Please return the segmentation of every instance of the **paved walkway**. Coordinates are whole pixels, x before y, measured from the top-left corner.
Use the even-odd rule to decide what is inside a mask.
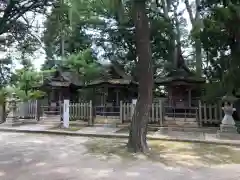
[[[120,180],[124,179],[129,180],[147,180],[145,179],[154,180],[177,180],[181,179],[188,180],[240,180],[240,165],[236,164],[209,166],[193,166],[189,167],[185,166],[172,166],[142,158],[130,159],[115,155],[109,156],[110,151],[106,151],[108,154],[97,154],[91,153],[92,149],[85,144],[99,141],[100,140],[83,137],[75,137],[69,136],[65,137],[61,136],[55,136],[18,133],[1,133],[0,134],[0,179],[3,180],[72,180],[92,180],[96,179],[107,180]],[[115,146],[115,144],[111,142],[106,148],[112,148],[110,146]]]
[[[122,128],[117,128],[105,126],[99,127],[80,127],[80,130],[74,131],[70,131],[62,129],[53,129],[54,127],[59,126],[60,125],[53,124],[33,124],[17,126],[11,127],[13,126],[0,125],[0,131],[11,131],[26,132],[41,133],[60,134],[69,135],[99,137],[113,137],[124,138],[128,137],[128,132],[124,131],[120,132],[117,132]],[[223,139],[218,138],[215,132],[208,133],[204,132],[194,132],[172,131],[160,130],[158,131],[149,133],[148,138],[151,139],[172,140],[177,141],[190,141],[197,142],[214,143],[225,144],[236,145],[240,145],[240,137],[239,135],[239,140],[235,138],[235,140]]]

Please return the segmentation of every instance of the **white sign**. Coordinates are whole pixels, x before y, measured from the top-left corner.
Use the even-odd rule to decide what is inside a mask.
[[[132,104],[136,105],[137,101],[137,99],[132,99]]]
[[[69,128],[69,100],[64,100],[63,109],[63,125],[65,128]]]

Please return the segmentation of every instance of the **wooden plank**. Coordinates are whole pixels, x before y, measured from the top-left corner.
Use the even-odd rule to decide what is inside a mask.
[[[89,118],[89,123],[91,127],[93,124],[93,119],[92,112],[93,114],[92,107],[92,102],[90,99],[89,106],[90,111]]]
[[[159,117],[159,103],[156,103],[156,110],[155,113],[156,121],[158,124],[160,120]]]
[[[132,104],[130,105],[131,109],[131,120],[134,114],[134,104]]]
[[[199,107],[199,124],[201,128],[203,126],[203,122],[202,119],[203,121],[202,116],[202,107],[201,100],[198,101]]]
[[[160,126],[163,126],[163,105],[162,100],[159,100],[159,110],[160,112],[159,113],[160,117],[159,115],[160,120],[159,123],[160,121]]]
[[[123,103],[123,119],[122,120],[123,122],[126,121],[126,103]]]
[[[219,110],[220,120],[224,119],[223,118],[223,113],[222,106],[221,102],[219,106]]]
[[[207,120],[207,112],[206,103],[203,104],[204,108],[204,121],[206,124]]]
[[[84,119],[83,114],[83,103],[81,103],[81,109],[80,107],[81,111],[81,119]]]
[[[217,115],[218,104],[216,102],[214,110],[214,117],[215,115],[214,119],[218,120],[219,119]]]
[[[209,104],[208,108],[209,110],[209,122],[212,123],[213,119],[212,113],[213,107],[212,109],[212,104]]]
[[[123,123],[123,113],[122,115],[123,111],[123,103],[124,102],[120,101],[120,121],[122,125]]]

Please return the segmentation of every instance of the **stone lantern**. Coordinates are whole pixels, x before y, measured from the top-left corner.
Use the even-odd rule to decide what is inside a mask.
[[[230,135],[234,135],[236,138],[237,132],[238,134],[236,125],[235,127],[235,122],[232,115],[235,110],[236,112],[236,110],[233,106],[234,101],[235,101],[238,99],[232,95],[227,95],[223,97],[222,100],[224,104],[222,108],[222,109],[224,112],[224,116],[221,123],[220,127],[220,131],[218,131],[218,133],[220,136],[221,137],[225,137]],[[233,136],[230,137],[233,138]]]
[[[19,120],[19,118],[17,112],[17,103],[19,100],[17,98],[16,93],[12,93],[12,97],[6,102],[8,102],[10,111],[6,119],[6,123],[4,124],[11,125],[17,125],[21,124]]]

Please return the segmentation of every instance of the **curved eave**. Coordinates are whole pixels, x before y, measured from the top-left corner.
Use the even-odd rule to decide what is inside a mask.
[[[174,78],[171,77],[167,78],[163,78],[163,80],[155,80],[155,84],[160,85],[169,85],[173,83],[185,83],[198,84],[202,84],[206,82],[207,81],[203,78],[191,78],[187,77],[189,78],[183,77],[176,77]]]
[[[59,85],[61,86],[55,86],[50,83],[45,83],[34,87],[32,88],[38,90],[43,90],[47,88],[55,88],[60,87],[61,88],[66,87],[70,87],[79,88],[79,89],[84,87],[84,85],[78,85],[71,83],[70,84],[66,86],[67,85],[63,86]]]
[[[105,85],[120,86],[123,86],[132,85],[130,84],[134,85],[138,85],[138,83],[134,81],[128,80],[117,79],[113,79],[111,80],[100,80],[94,81],[90,83],[85,85],[86,89],[87,88],[98,86]]]

